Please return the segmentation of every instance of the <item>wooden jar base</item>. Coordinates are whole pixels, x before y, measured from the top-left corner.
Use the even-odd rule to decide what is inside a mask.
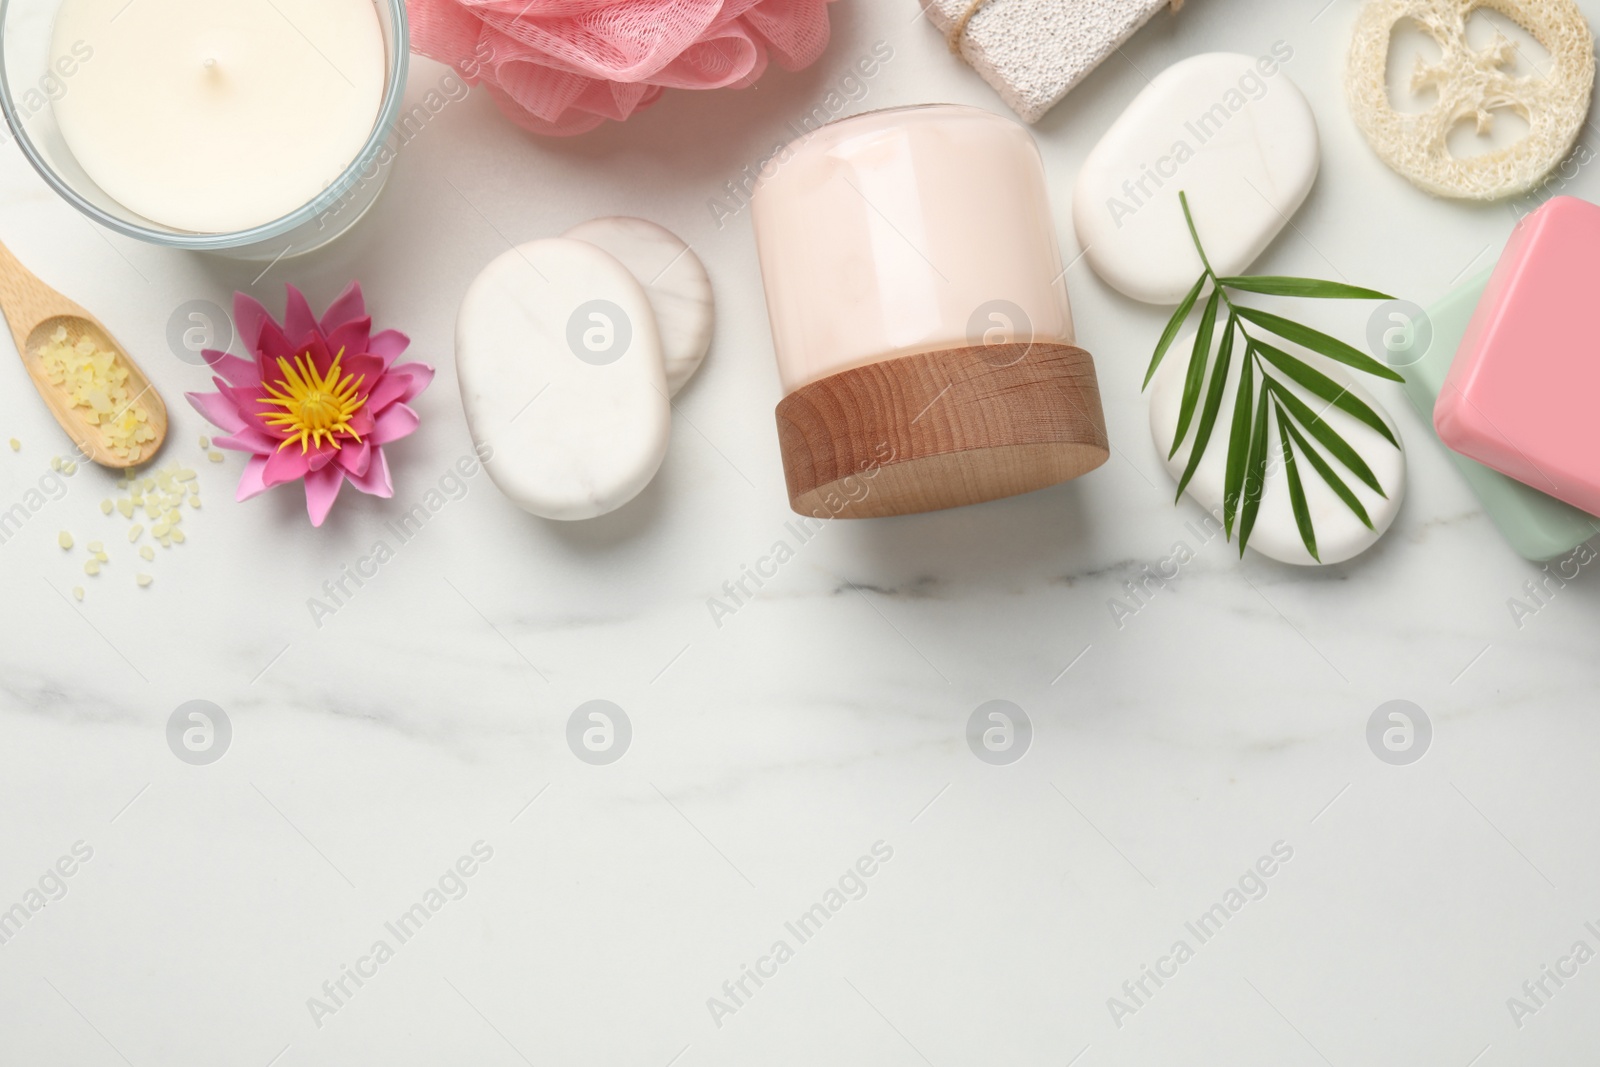
[[[1069,345],[1034,343],[959,348],[901,357],[841,372],[796,390],[778,405],[776,415],[791,507],[798,513],[824,518],[864,518],[911,514],[971,504],[1029,492],[1075,478],[1107,462],[1109,449],[1093,360],[1085,350]]]

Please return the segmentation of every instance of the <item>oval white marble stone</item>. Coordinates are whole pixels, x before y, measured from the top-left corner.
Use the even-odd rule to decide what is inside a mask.
[[[1318,451],[1362,503],[1374,525],[1369,531],[1296,449],[1297,464],[1312,519],[1322,566],[1348,561],[1376,543],[1397,516],[1406,489],[1406,467],[1402,436],[1388,412],[1338,364],[1296,348],[1292,353],[1342,385],[1380,415],[1402,447],[1397,448],[1371,428],[1289,382],[1289,388],[1319,414],[1358,452],[1388,494],[1385,500],[1319,447]],[[1317,564],[1303,544],[1292,512],[1275,414],[1269,417],[1268,464],[1264,492],[1247,548],[1284,563],[1312,566]],[[1182,477],[1196,435],[1193,426],[1175,457],[1166,459],[1176,428],[1187,368],[1196,335],[1192,332],[1174,344],[1150,386],[1149,411],[1153,441],[1174,482]],[[1222,523],[1228,438],[1244,348],[1236,335],[1228,381],[1210,443],[1185,493]],[[1215,366],[1216,337],[1206,383],[1201,392],[1201,407]],[[1303,437],[1316,444],[1303,427],[1297,426]]]
[[[670,410],[655,316],[641,286],[620,261],[591,243],[562,238],[533,241],[500,255],[472,282],[459,311],[456,336],[457,372],[469,429],[476,444],[489,453],[484,463],[496,486],[523,509],[549,519],[578,520],[605,514],[627,503],[651,481],[664,458],[670,434]]]
[[[1181,61],[1163,71],[1131,103],[1091,151],[1081,168],[1073,194],[1073,217],[1077,238],[1092,268],[1108,284],[1138,301],[1177,305],[1203,271],[1185,223],[1177,193],[1185,191],[1210,262],[1221,276],[1241,274],[1267,247],[1308,195],[1319,166],[1317,123],[1303,95],[1271,54],[1258,58],[1229,53],[1208,53]]]
[[[674,233],[648,220],[629,217],[601,217],[576,225],[562,236],[596,245],[620,261],[643,287],[656,315],[669,391],[675,396],[701,365],[711,342],[715,316],[714,299],[709,277],[700,258]]]

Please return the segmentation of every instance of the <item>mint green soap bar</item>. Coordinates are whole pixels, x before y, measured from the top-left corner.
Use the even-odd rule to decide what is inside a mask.
[[[1454,452],[1448,452],[1497,527],[1518,553],[1529,560],[1544,561],[1565,555],[1600,531],[1600,520]],[[1434,405],[1471,318],[1492,272],[1492,267],[1454,289],[1426,311],[1432,328],[1427,352],[1415,364],[1400,367],[1405,379],[1404,392],[1431,428]]]

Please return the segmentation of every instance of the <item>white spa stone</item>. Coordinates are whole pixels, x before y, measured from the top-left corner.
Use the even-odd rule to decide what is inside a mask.
[[[591,243],[606,251],[628,268],[644,289],[656,315],[669,391],[675,396],[697,370],[709,349],[715,318],[714,298],[709,278],[700,258],[677,235],[650,221],[629,217],[604,217],[587,221],[568,230],[563,236]]]
[[[1396,448],[1371,428],[1291,383],[1288,387],[1331,425],[1365,461],[1387,493],[1385,500],[1319,447],[1319,452],[1361,502],[1375,526],[1370,530],[1362,524],[1296,449],[1297,463],[1323,566],[1348,561],[1373,545],[1391,525],[1399,510],[1406,488],[1406,467],[1402,435],[1385,409],[1339,365],[1298,348],[1293,354],[1342,385],[1380,415],[1402,447]],[[1248,548],[1283,563],[1317,565],[1305,548],[1292,512],[1275,414],[1269,420],[1268,465],[1264,491]],[[1196,335],[1192,332],[1173,345],[1150,386],[1149,409],[1153,442],[1176,484],[1187,464],[1196,433],[1192,425],[1184,445],[1171,460],[1166,459],[1175,433],[1189,359]],[[1229,376],[1209,446],[1185,493],[1222,523],[1227,448],[1238,378],[1242,369],[1243,345],[1236,336]],[[1213,340],[1213,355],[1199,406],[1203,404],[1220,337]],[[1237,553],[1237,528],[1231,550]],[[1312,440],[1303,427],[1298,427],[1303,437]]]
[[[1224,276],[1243,273],[1270,243],[1307,196],[1320,165],[1316,122],[1303,94],[1279,67],[1288,56],[1281,45],[1259,58],[1227,53],[1202,54],[1167,67],[1137,96],[1089,154],[1080,171],[1073,195],[1073,215],[1077,238],[1093,270],[1112,287],[1139,301],[1177,305],[1203,270],[1184,221],[1177,193],[1185,191],[1201,238],[1215,271]]]
[[[665,455],[670,433],[670,410],[655,316],[643,288],[616,258],[588,242],[554,238],[527,243],[496,258],[472,283],[462,303],[457,320],[457,370],[468,426],[496,486],[523,509],[549,519],[578,520],[602,515],[626,504],[652,480]]]

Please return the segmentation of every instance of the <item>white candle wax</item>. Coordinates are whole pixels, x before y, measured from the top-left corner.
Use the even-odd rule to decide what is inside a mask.
[[[123,206],[167,227],[205,233],[235,232],[271,222],[307,204],[354,161],[372,132],[386,87],[386,58],[381,26],[371,0],[63,0],[55,24],[52,57],[72,55],[74,44],[94,49],[53,109],[62,136],[88,176]]]

